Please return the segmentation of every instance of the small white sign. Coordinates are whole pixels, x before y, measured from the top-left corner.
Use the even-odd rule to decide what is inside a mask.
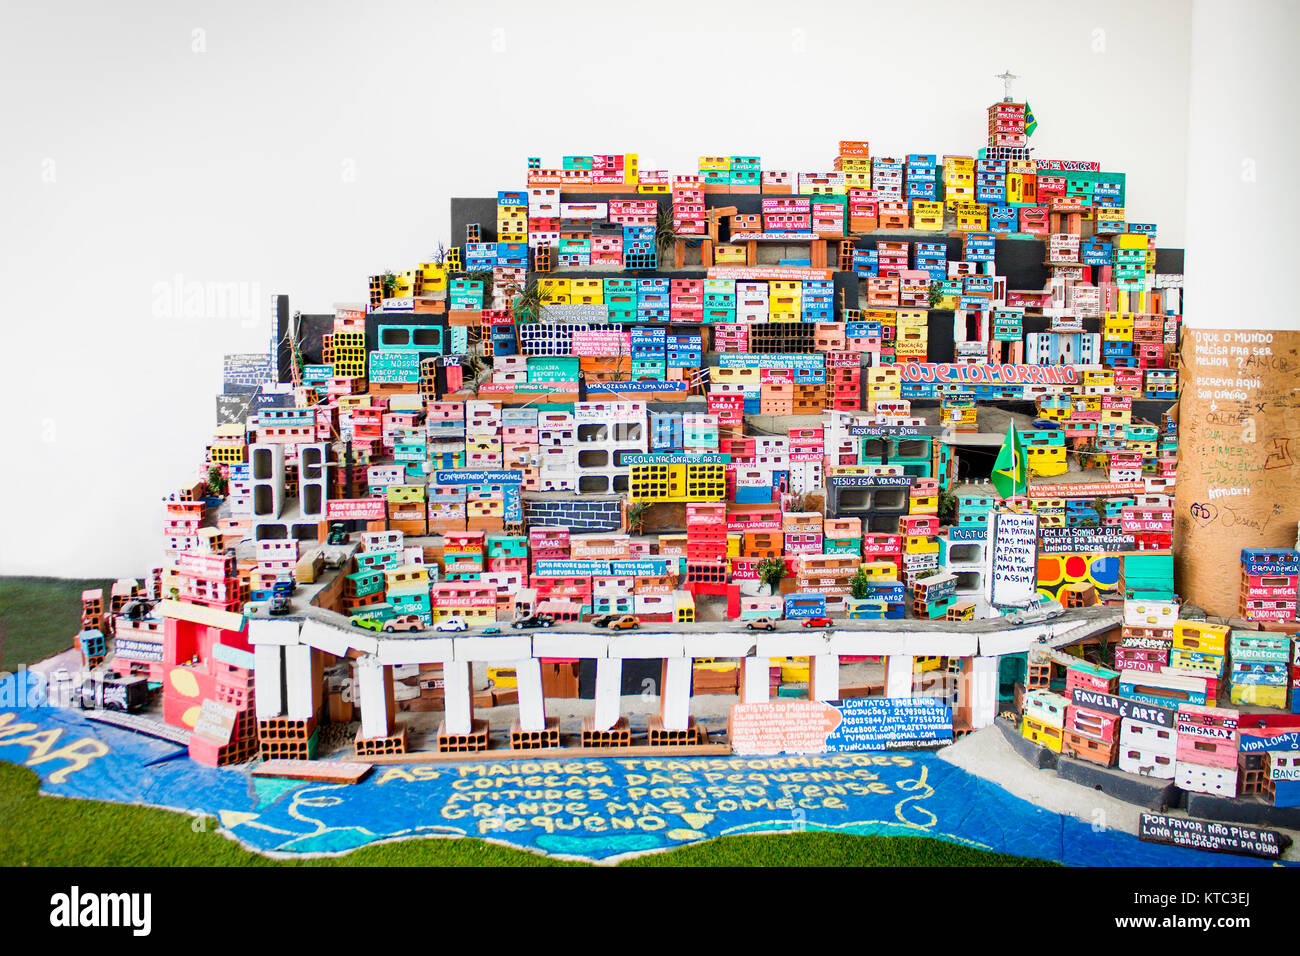
[[[200,713],[193,731],[202,737],[214,740],[224,745],[230,742],[237,715],[236,709],[231,705],[225,704],[209,699],[202,700]]]
[[[994,606],[1024,607],[1037,601],[1037,541],[1038,517],[1035,513],[990,512],[987,520],[988,540],[993,544],[988,550],[989,555],[985,575],[985,598]]]

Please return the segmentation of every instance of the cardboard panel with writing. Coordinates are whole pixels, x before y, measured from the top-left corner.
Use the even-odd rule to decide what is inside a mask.
[[[1180,376],[1183,383],[1179,411],[1179,457],[1175,507],[1176,589],[1181,597],[1214,615],[1237,615],[1240,578],[1240,550],[1247,547],[1294,548],[1300,516],[1300,445],[1295,424],[1300,407],[1297,377],[1300,372],[1300,331],[1234,331],[1189,329],[1184,332]]]

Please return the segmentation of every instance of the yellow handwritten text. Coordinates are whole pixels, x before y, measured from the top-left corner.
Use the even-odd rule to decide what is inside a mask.
[[[50,784],[63,784],[71,774],[84,768],[109,752],[108,746],[93,737],[85,737],[59,747],[54,746],[65,736],[63,729],[40,730],[37,724],[19,724],[13,722],[14,713],[0,713],[0,745],[28,747],[30,752],[24,765],[33,767],[55,760],[67,760],[69,765],[57,769],[46,778]]]

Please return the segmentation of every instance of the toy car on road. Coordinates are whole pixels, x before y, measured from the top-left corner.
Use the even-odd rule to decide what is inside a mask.
[[[275,596],[271,602],[268,612],[271,616],[282,616],[291,612],[291,603],[287,597],[283,596]]]
[[[617,615],[606,613],[596,615],[589,619],[588,623],[596,627],[608,627],[615,619]]]
[[[349,542],[350,536],[341,522],[335,522],[330,525],[329,532],[327,538],[327,544],[332,545],[343,545]]]
[[[552,627],[554,623],[554,618],[548,615],[532,615],[528,617],[515,620],[512,625],[516,629],[534,628],[543,627]]]
[[[352,618],[349,623],[355,627],[375,631],[381,631],[384,629],[382,620],[375,618]]]
[[[1008,623],[1015,625],[1020,625],[1051,620],[1065,613],[1065,608],[1058,601],[1050,600],[1015,611],[1005,616]]]
[[[468,630],[468,626],[462,617],[453,616],[438,621],[435,626],[435,630],[441,632],[460,632]]]
[[[137,622],[147,619],[151,614],[156,602],[144,599],[136,599],[127,603],[122,609],[119,616],[124,617],[133,622]]]
[[[407,614],[392,618],[384,623],[383,628],[385,632],[392,633],[400,631],[405,632],[421,631],[425,629],[425,624],[419,615],[413,614]]]
[[[751,630],[764,630],[771,631],[775,630],[776,626],[775,620],[769,617],[760,617],[746,623],[746,629]]]
[[[608,626],[611,631],[618,630],[635,629],[639,628],[639,619],[632,615],[624,615],[610,622]]]
[[[479,632],[483,635],[499,635],[501,631],[500,627],[494,625],[492,626],[485,627]]]
[[[832,620],[827,617],[821,616],[805,619],[801,625],[805,628],[823,628],[833,626]]]
[[[81,709],[95,709],[99,708],[126,713],[142,709],[147,705],[149,696],[147,677],[141,676],[124,676],[114,671],[107,671],[99,678],[92,678],[85,681],[76,697],[76,702]]]

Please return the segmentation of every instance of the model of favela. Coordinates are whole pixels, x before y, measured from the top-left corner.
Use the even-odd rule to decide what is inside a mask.
[[[1300,724],[1290,715],[1298,566],[1295,550],[1250,549],[1221,556],[1241,569],[1236,617],[1216,617],[1179,599],[1174,585],[1182,250],[1161,249],[1123,175],[1093,160],[1031,158],[1034,116],[1008,93],[987,109],[987,142],[973,155],[874,155],[867,141],[841,140],[820,172],[789,172],[756,155],[703,156],[690,172],[642,169],[635,153],[531,158],[494,198],[451,200],[452,243],[406,268],[357,279],[358,301],[310,314],[275,300],[277,333],[267,353],[226,355],[216,426],[192,474],[166,501],[157,568],[82,597],[81,665],[64,700],[118,726],[187,744],[190,760],[216,767],[464,760],[466,753],[767,755],[934,748],[996,723],[1035,766],[1070,765],[1079,781],[1127,779],[1146,800],[1287,809],[1300,802]]]

